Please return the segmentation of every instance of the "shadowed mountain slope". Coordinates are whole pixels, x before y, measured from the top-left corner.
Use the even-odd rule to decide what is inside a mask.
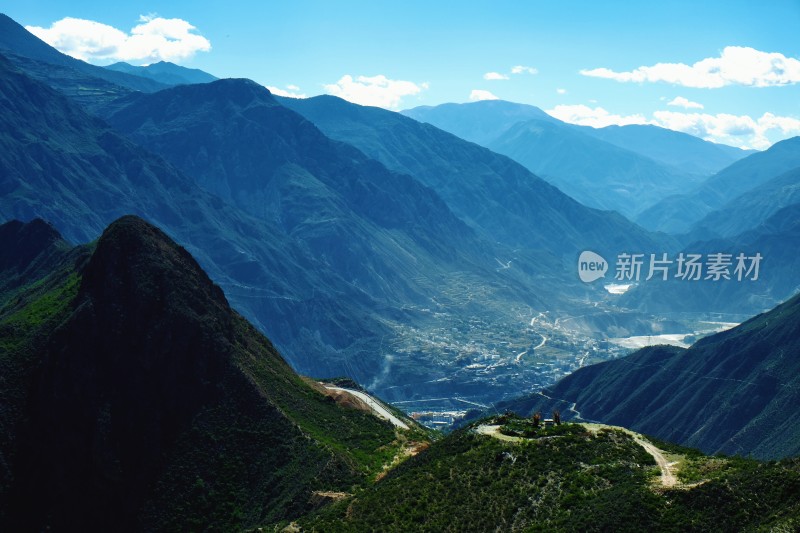
[[[137,530],[235,529],[295,516],[310,509],[312,490],[348,490],[378,470],[393,446],[396,431],[387,423],[362,412],[341,407],[297,376],[267,340],[230,308],[219,287],[213,284],[190,255],[156,228],[133,216],[113,222],[95,245],[68,249],[49,272],[30,272],[23,285],[0,301],[0,341],[5,348],[0,362],[4,376],[15,375],[14,383],[0,382],[3,399],[0,420],[5,430],[0,455],[4,469],[0,478],[0,520],[13,530]],[[47,236],[24,243],[31,266],[45,262],[64,243],[38,220],[25,225],[13,221],[0,227],[1,244],[11,248],[33,234]]]

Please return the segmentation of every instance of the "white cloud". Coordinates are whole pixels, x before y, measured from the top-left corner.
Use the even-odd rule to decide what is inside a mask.
[[[585,105],[580,104],[576,105],[557,105],[553,109],[545,110],[548,114],[565,122],[599,128],[612,125],[646,124],[648,122],[643,115],[639,114],[625,116],[613,114],[601,107],[596,107],[592,108]]]
[[[566,94],[567,92],[567,90],[563,88],[557,88],[556,90],[557,94],[562,95]]]
[[[538,69],[531,67],[518,65],[511,68],[512,74],[518,74],[527,73],[533,75],[538,74]]]
[[[691,113],[667,111],[656,111],[653,115],[655,119],[655,123],[663,127],[691,134],[710,141],[727,144],[743,148],[751,148],[762,149],[768,148],[774,141],[793,136],[800,135],[800,120],[792,117],[781,117],[768,112],[756,119],[746,115]]]
[[[307,98],[306,94],[304,94],[299,92],[300,88],[295,85],[287,85],[286,90],[273,86],[268,85],[264,87],[266,87],[272,94],[283,97],[296,98]]]
[[[678,96],[672,100],[666,103],[670,106],[682,107],[686,109],[703,109],[704,107],[702,104],[695,102],[689,100],[683,97]]]
[[[127,33],[111,26],[94,21],[68,17],[55,22],[48,28],[27,25],[26,29],[44,41],[66,54],[82,60],[103,62],[110,61],[127,61],[146,64],[161,61],[181,62],[192,57],[198,52],[211,50],[211,43],[204,37],[194,32],[196,28],[183,19],[165,19],[151,15],[139,16],[139,24],[135,26]]]
[[[360,76],[355,79],[349,75],[345,75],[335,83],[324,85],[325,90],[330,94],[358,104],[393,109],[398,108],[402,99],[407,96],[416,95],[429,87],[427,83],[417,84],[411,81],[397,80],[392,80],[383,75],[379,75],[371,77]]]
[[[469,98],[470,101],[495,100],[499,99],[495,94],[485,90],[475,89],[470,92]]]
[[[509,78],[508,76],[497,72],[489,72],[485,74],[484,74],[483,78],[486,80],[508,80]]]
[[[762,52],[749,47],[729,46],[724,48],[719,57],[702,59],[690,66],[682,63],[661,63],[651,66],[642,66],[628,72],[616,72],[607,68],[598,68],[580,71],[581,75],[611,79],[621,82],[665,82],[687,87],[702,88],[718,88],[730,85],[740,85],[762,87],[786,85],[800,82],[800,60],[777,53]]]
[[[655,111],[649,119],[642,114],[626,115],[614,114],[599,106],[594,107],[579,104],[575,105],[559,105],[545,112],[565,122],[599,128],[611,125],[650,124],[696,136],[706,140],[742,148],[766,149],[775,142],[790,137],[800,135],[800,119],[766,113],[757,119],[746,115],[737,115],[721,113],[713,115],[706,113],[678,111]]]

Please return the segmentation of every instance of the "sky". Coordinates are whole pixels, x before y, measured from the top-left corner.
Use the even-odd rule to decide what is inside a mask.
[[[650,123],[735,146],[762,149],[800,132],[800,0],[613,1],[416,1],[249,1],[222,3],[184,0],[98,3],[94,0],[29,0],[1,8],[6,14],[61,51],[101,66],[121,60],[137,65],[166,60],[223,77],[247,77],[282,95],[307,97],[330,93],[361,104],[399,110],[417,106],[495,98],[534,105],[563,120],[598,127],[614,124]]]

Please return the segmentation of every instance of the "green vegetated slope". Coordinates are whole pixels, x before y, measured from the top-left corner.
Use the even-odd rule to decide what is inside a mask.
[[[0,530],[234,530],[260,523],[295,517],[311,509],[312,491],[349,491],[373,477],[398,453],[399,436],[391,425],[361,411],[343,408],[296,375],[267,340],[230,308],[219,287],[213,284],[190,255],[159,230],[136,217],[125,217],[111,225],[95,245],[70,248],[41,220],[25,224],[13,222],[0,226],[3,249],[11,255],[0,258],[4,286],[0,308],[0,366],[0,426]],[[27,264],[12,258],[28,256]],[[420,430],[410,437],[425,438]]]
[[[601,429],[593,433],[583,425],[569,424],[528,432],[532,436],[511,442],[476,433],[472,428],[462,429],[433,444],[427,451],[407,461],[375,485],[297,522],[306,531],[539,531],[743,531],[785,527],[792,530],[800,524],[800,462],[793,460],[765,464],[754,460],[710,458],[697,452],[661,443],[670,461],[678,461],[685,473],[678,473],[679,484],[672,488],[660,486],[660,472],[654,460],[630,434],[617,429]],[[522,426],[524,422],[509,420],[506,426]]]

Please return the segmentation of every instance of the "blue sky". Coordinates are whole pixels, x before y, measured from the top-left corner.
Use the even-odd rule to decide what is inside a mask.
[[[247,77],[283,93],[311,96],[330,92],[360,103],[396,109],[494,97],[538,106],[565,120],[597,126],[649,122],[739,146],[765,148],[777,140],[800,134],[800,0],[659,2],[607,1],[381,2],[344,1],[232,2],[228,4],[184,1],[100,4],[95,1],[32,1],[6,6],[5,13],[27,27],[37,27],[63,50],[101,65],[121,58],[137,65],[164,58],[223,77]],[[51,26],[67,17],[100,23],[105,26],[71,23]],[[140,38],[121,43],[138,25]],[[152,34],[168,35],[161,49]],[[96,42],[101,34],[106,36],[101,46]]]

